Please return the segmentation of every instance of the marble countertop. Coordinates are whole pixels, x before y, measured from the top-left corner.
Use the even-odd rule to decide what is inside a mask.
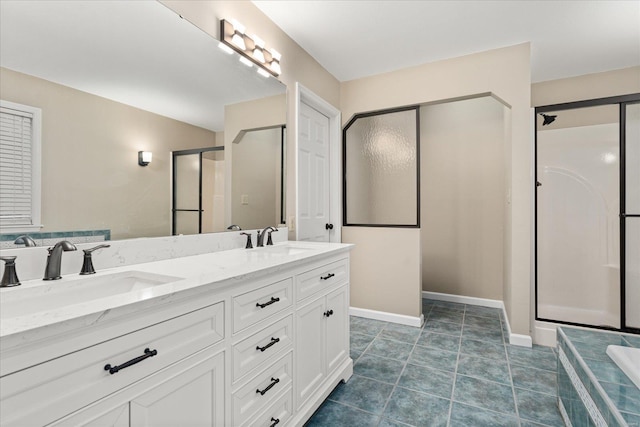
[[[4,340],[55,325],[66,324],[66,330],[71,322],[77,321],[76,327],[93,324],[106,317],[112,318],[120,311],[124,313],[133,311],[140,305],[158,304],[185,293],[204,287],[209,290],[217,284],[228,283],[229,280],[242,280],[279,271],[284,268],[290,268],[319,256],[336,254],[350,250],[352,244],[303,242],[288,241],[277,244],[271,247],[250,249],[236,249],[132,265],[102,270],[91,276],[67,275],[56,281],[31,280],[24,282],[19,287],[0,289],[0,337]],[[27,292],[45,291],[58,285],[82,281],[85,277],[96,278],[130,271],[177,277],[175,281],[154,286],[58,307],[54,310],[33,311],[25,315],[11,308],[11,304]],[[287,246],[293,250],[287,251]]]

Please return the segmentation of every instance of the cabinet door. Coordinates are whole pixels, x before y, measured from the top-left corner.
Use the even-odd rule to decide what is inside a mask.
[[[96,427],[129,427],[129,403],[121,403],[111,409],[105,411],[103,405],[92,405],[77,412],[61,420],[48,425],[50,427],[65,427],[69,426]]]
[[[344,286],[327,295],[326,300],[326,310],[334,312],[330,316],[326,318],[326,336],[327,376],[348,356],[349,340],[349,336],[348,309],[349,305],[348,294],[348,287]]]
[[[219,353],[184,371],[177,371],[157,386],[137,397],[130,402],[130,416],[131,426],[148,426],[152,427],[165,426],[224,426],[224,353]]]
[[[296,335],[295,339],[296,347],[296,395],[298,409],[321,384],[325,371],[325,315],[325,298],[321,297],[296,311]]]

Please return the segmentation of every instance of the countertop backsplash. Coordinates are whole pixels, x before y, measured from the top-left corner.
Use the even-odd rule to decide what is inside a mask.
[[[93,264],[96,271],[111,268],[221,251],[242,248],[246,245],[246,236],[240,235],[241,231],[230,231],[228,232],[143,238],[111,241],[104,241],[111,247],[98,250],[93,253]],[[20,280],[25,281],[42,278],[45,270],[48,246],[37,247],[6,249],[0,251],[3,256],[17,256],[16,263],[16,270]],[[80,272],[83,262],[83,249],[89,249],[101,243],[84,243],[76,244],[77,250],[63,253],[61,271],[62,275],[76,274]],[[274,243],[287,241],[288,229],[284,227],[277,232],[273,232],[272,236]],[[256,244],[256,230],[242,230],[251,233],[254,248]],[[4,274],[4,261],[0,267],[0,274]]]

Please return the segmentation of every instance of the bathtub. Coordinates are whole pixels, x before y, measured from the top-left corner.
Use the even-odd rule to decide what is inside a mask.
[[[608,345],[606,352],[607,354],[620,368],[630,379],[635,384],[638,389],[640,389],[640,348],[636,348],[613,345]]]

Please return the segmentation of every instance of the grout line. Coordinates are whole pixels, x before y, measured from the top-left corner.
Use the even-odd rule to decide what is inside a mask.
[[[501,325],[500,329],[503,336],[503,345],[506,356],[507,365],[509,376],[511,383],[512,393],[518,425],[519,427],[522,424],[519,412],[518,403],[513,380],[511,368],[510,363],[509,354],[507,350],[506,343],[504,335],[504,332],[502,328],[502,318],[501,321]]]
[[[465,324],[464,323],[466,315],[466,304],[464,307],[462,323],[462,327],[460,332],[460,336],[458,344],[458,350],[456,358],[456,362],[454,370],[453,382],[452,386],[449,411],[447,419],[447,426],[450,426],[451,421],[451,417],[453,409],[455,388],[456,386],[457,374],[460,356],[462,348],[461,349],[462,339]]]

